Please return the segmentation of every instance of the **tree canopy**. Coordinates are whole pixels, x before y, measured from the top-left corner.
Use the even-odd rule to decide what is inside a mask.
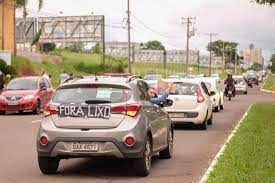
[[[275,54],[273,54],[271,60],[272,64],[271,69],[272,73],[275,73]]]
[[[275,0],[255,0],[256,3],[261,4],[275,5]]]
[[[227,62],[234,60],[235,56],[237,53],[237,48],[239,44],[235,42],[231,42],[227,41],[218,40],[216,41],[208,44],[207,49],[209,51],[213,51],[216,56],[221,57],[223,56],[223,47],[224,49],[224,55],[226,59]]]
[[[161,42],[156,40],[152,40],[154,41],[148,41],[148,42],[141,45],[143,49],[150,50],[165,50],[165,48]]]

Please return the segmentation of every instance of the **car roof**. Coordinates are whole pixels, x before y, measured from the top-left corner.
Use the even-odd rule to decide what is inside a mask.
[[[201,80],[198,78],[179,78],[177,79],[165,79],[164,81],[173,83],[176,82],[182,82],[186,83],[199,84],[201,83]]]
[[[239,75],[234,75],[233,78],[243,78],[243,76]]]
[[[136,82],[136,80],[142,80],[140,79],[136,79],[129,82],[127,82],[128,78],[122,77],[118,77],[100,76],[77,76],[80,78],[73,80],[69,81],[62,84],[60,85],[63,86],[68,86],[90,84],[99,84],[108,85],[119,86],[123,86],[130,87],[130,83]]]

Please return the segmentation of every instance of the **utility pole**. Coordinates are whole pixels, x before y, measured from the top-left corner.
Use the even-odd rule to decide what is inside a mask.
[[[195,22],[191,20],[195,20],[197,18],[195,17],[183,17],[182,20],[182,24],[187,24],[187,38],[186,42],[187,40],[186,49],[186,73],[188,73],[189,59],[189,39],[193,36],[195,35],[195,30],[193,30],[193,34],[190,34],[190,24],[192,24]]]
[[[238,55],[236,51],[235,55],[235,59],[234,68],[234,74],[237,75],[237,65]]]
[[[198,50],[197,54],[197,58],[198,68],[198,76],[200,73],[200,51]]]
[[[127,17],[128,31],[128,73],[131,73],[132,72],[131,65],[131,29],[130,14],[130,0],[127,0],[128,4],[127,15],[128,19]]]
[[[1,49],[4,50],[5,50],[5,14],[4,9],[5,11],[5,0],[2,0],[2,41],[1,45],[2,43]]]
[[[209,50],[210,48],[209,53],[210,51],[209,60],[210,58],[209,63],[209,76],[211,76],[212,72],[212,51],[210,47]],[[217,36],[219,34],[215,33],[210,33],[205,35],[211,36],[210,37],[209,47],[211,45],[213,36]]]
[[[223,46],[222,59],[222,65],[223,63],[222,69],[223,74],[224,73],[225,67],[225,45],[223,40]]]

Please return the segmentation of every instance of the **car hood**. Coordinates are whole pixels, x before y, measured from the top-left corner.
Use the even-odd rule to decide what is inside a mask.
[[[1,94],[6,97],[14,96],[18,96],[23,97],[27,95],[35,95],[36,91],[37,90],[9,90],[5,91]]]

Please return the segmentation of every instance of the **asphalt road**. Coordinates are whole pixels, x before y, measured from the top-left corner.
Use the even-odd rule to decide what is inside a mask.
[[[175,134],[175,149],[173,158],[169,160],[163,160],[154,158],[150,176],[143,178],[136,177],[133,172],[133,166],[126,161],[109,159],[80,159],[62,160],[59,169],[58,174],[47,176],[43,175],[38,168],[36,148],[36,136],[39,126],[39,120],[42,116],[36,116],[29,114],[21,115],[13,114],[4,116],[0,116],[0,183],[7,183],[21,182],[28,183],[64,183],[86,182],[93,183],[120,183],[124,182],[129,183],[139,182],[146,183],[153,182],[162,183],[169,183],[198,182],[219,150],[250,104],[262,102],[275,102],[271,95],[260,92],[258,87],[249,90],[248,95],[242,95],[238,96],[231,101],[226,101],[224,111],[214,114],[214,120],[213,125],[209,127],[207,131],[199,131],[191,127],[185,126],[177,127]]]

